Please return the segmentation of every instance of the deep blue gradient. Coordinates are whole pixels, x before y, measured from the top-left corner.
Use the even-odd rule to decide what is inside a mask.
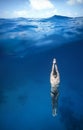
[[[0,130],[83,130],[83,17],[76,18],[72,18],[57,16],[47,19],[27,19],[23,18],[13,19],[0,19],[0,77]],[[49,81],[52,63],[54,56],[57,60],[58,68],[59,69],[61,81],[59,89],[58,115],[56,117],[52,117],[50,90],[50,85]]]

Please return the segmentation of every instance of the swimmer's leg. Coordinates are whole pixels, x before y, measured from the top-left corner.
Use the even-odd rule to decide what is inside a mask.
[[[57,115],[58,103],[58,97],[59,93],[57,88],[57,90],[53,92],[51,92],[52,104],[52,115],[55,116]]]

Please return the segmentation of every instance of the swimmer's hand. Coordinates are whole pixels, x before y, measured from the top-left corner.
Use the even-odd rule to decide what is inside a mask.
[[[54,57],[53,62],[54,65],[56,63],[56,59]]]

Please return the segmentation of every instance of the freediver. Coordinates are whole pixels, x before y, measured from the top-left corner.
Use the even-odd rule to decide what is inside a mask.
[[[56,60],[54,57],[53,61],[52,70],[50,76],[51,89],[51,93],[52,105],[52,115],[55,116],[57,115],[58,102],[59,90],[58,89],[60,81],[60,76],[58,70],[57,63],[56,65]]]

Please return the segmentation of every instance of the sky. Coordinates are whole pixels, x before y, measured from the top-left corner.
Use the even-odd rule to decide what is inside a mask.
[[[19,17],[36,18],[45,18],[50,17],[54,15],[60,15],[65,16],[76,17],[83,16],[83,0],[0,0],[0,18],[15,18]]]

